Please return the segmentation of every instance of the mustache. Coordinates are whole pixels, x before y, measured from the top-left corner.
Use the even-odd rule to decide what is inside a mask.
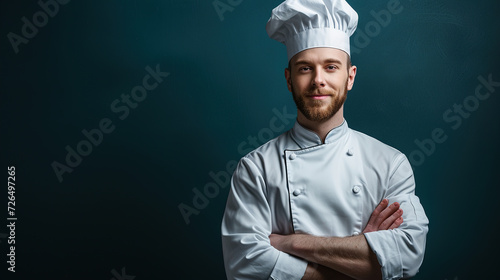
[[[333,91],[321,88],[314,88],[316,89],[312,89],[306,92],[305,91],[305,95],[309,96],[320,95],[327,95],[332,96],[333,94],[334,96]]]

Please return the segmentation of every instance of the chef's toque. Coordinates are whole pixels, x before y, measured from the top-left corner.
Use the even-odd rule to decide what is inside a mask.
[[[282,43],[287,47],[288,61],[296,54],[307,49],[319,47],[326,47],[339,49],[344,51],[350,56],[349,37],[353,34],[357,26],[358,20],[358,16],[356,12],[345,0],[286,0],[277,7],[273,9],[271,17],[267,23],[266,28],[269,37]]]

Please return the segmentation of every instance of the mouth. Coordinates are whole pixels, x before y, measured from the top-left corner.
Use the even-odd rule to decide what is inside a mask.
[[[306,97],[316,100],[322,100],[327,98],[331,95],[309,95]]]

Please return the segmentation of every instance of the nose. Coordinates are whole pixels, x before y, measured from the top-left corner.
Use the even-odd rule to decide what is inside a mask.
[[[318,69],[314,72],[313,81],[312,79],[313,86],[318,87],[323,87],[325,86],[325,82],[322,71],[319,69]]]

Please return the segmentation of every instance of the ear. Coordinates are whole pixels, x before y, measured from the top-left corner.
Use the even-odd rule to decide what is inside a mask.
[[[292,91],[291,78],[291,74],[289,69],[287,68],[285,68],[284,75],[285,73],[285,77],[287,84],[288,89],[291,93]]]
[[[348,85],[347,89],[350,90],[354,87],[353,86],[355,78],[357,71],[357,67],[353,65],[352,65],[349,70],[348,73]]]

